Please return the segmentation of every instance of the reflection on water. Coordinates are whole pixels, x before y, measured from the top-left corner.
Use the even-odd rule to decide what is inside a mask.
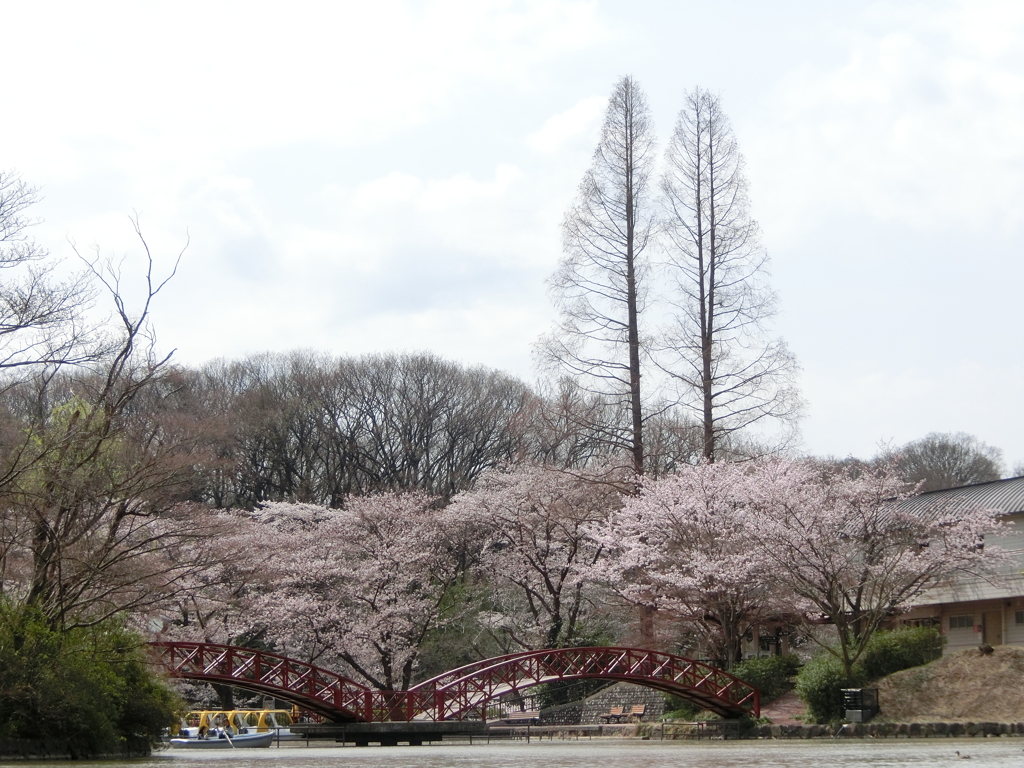
[[[364,768],[616,768],[796,768],[847,768],[927,765],[932,766],[959,765],[955,750],[971,756],[970,768],[1020,768],[1024,763],[1024,739],[999,738],[985,739],[860,740],[703,742],[598,741],[508,742],[484,744],[449,743],[418,747],[309,747],[291,745],[279,748],[231,751],[187,752],[164,751],[146,760],[89,764],[144,768],[334,768],[340,765]],[[67,768],[68,763],[31,763],[35,766],[59,766]]]

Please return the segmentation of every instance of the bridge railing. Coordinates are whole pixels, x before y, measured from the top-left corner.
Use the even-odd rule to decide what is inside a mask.
[[[432,689],[444,695],[439,719],[460,718],[462,711],[473,711],[502,693],[554,680],[592,678],[632,681],[692,700],[719,714],[733,716],[747,712],[759,713],[759,691],[752,685],[714,666],[675,655],[641,649],[617,647],[591,648],[579,648],[538,650],[496,657],[458,668],[414,686],[412,690]]]
[[[755,687],[714,666],[669,654],[633,648],[618,647],[551,649],[510,654],[470,664],[418,684],[407,691],[375,691],[336,673],[273,653],[217,644],[164,642],[151,644],[160,662],[173,676],[221,682],[287,699],[336,721],[386,722],[390,721],[487,719],[487,706],[504,694],[555,680],[596,678],[634,682],[689,699],[719,714],[734,716],[746,713],[759,714],[759,692]]]
[[[220,682],[287,698],[304,707],[333,719],[363,720],[373,707],[372,690],[335,672],[270,652],[225,645],[191,642],[157,642],[149,644],[157,655],[157,660],[172,676]]]

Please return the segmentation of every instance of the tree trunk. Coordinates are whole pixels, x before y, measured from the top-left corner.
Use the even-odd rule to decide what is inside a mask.
[[[228,711],[235,709],[234,695],[234,690],[232,686],[219,683],[210,683],[217,694],[220,701],[220,709]]]

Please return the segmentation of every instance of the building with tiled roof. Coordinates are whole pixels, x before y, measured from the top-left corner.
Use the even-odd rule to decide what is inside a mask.
[[[1002,535],[986,538],[986,546],[997,546],[1010,553],[1011,561],[999,567],[999,578],[995,580],[967,575],[959,577],[954,584],[933,589],[921,596],[907,613],[900,617],[900,623],[913,625],[924,624],[939,626],[947,640],[945,653],[949,653],[987,643],[993,646],[1005,644],[1024,646],[1024,476],[924,493],[901,502],[902,506],[924,515],[946,513],[956,510],[981,507],[998,511],[1007,528]]]

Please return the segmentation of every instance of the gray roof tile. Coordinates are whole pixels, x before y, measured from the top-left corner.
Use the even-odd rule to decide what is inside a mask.
[[[898,505],[903,509],[919,513],[924,516],[944,514],[961,509],[980,508],[996,510],[1004,514],[1019,513],[1024,512],[1024,476],[928,492],[902,500]]]

